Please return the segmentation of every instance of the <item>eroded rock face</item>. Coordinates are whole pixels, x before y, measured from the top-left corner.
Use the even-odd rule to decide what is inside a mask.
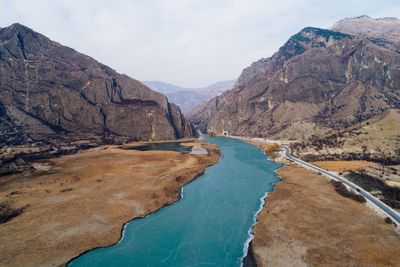
[[[72,137],[84,135],[125,137],[132,140],[155,139],[173,139],[193,135],[190,124],[183,117],[178,107],[171,105],[163,95],[148,88],[139,82],[125,75],[119,74],[114,70],[70,48],[63,46],[28,28],[19,24],[14,24],[8,27],[0,29],[0,66],[1,70],[0,81],[1,88],[0,95],[0,122],[1,126],[0,135],[2,145],[11,144],[22,144],[28,142],[41,141],[64,136]]]
[[[400,20],[396,18],[391,17],[387,18],[381,18],[375,19],[365,15],[354,18],[347,18],[340,21],[334,24],[331,29],[337,31],[349,34],[366,38],[373,42],[386,47],[395,51],[400,52]]]
[[[297,34],[291,37],[272,57],[259,60],[244,70],[236,83],[235,88],[211,100],[206,104],[198,108],[190,116],[193,123],[216,133],[220,134],[225,130],[232,134],[258,136],[279,136],[285,132],[290,132],[291,127],[300,127],[296,124],[303,123],[308,126],[303,131],[295,131],[299,134],[316,130],[337,128],[354,124],[381,113],[390,108],[400,108],[400,54],[386,46],[382,46],[366,38],[328,30],[313,28],[305,28]]]

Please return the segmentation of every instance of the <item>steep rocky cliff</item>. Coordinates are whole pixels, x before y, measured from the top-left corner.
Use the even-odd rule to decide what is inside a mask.
[[[133,140],[151,139],[155,140],[164,139],[173,139],[192,135],[192,130],[190,125],[183,117],[178,107],[168,102],[165,96],[150,89],[139,82],[125,75],[119,74],[114,70],[70,48],[63,46],[32,30],[19,24],[14,24],[8,27],[0,29],[0,66],[1,70],[0,81],[0,145],[14,145],[66,137],[76,139],[92,136],[123,137]]]
[[[338,128],[345,127],[370,118],[391,108],[400,108],[400,55],[393,47],[381,42],[374,42],[370,38],[329,30],[308,27],[291,37],[272,57],[259,60],[244,70],[236,82],[235,87],[194,110],[190,115],[192,122],[200,127],[219,134],[224,130],[232,134],[292,138],[307,138],[314,134],[322,134]]]

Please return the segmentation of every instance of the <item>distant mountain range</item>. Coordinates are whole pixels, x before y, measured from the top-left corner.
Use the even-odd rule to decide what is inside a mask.
[[[355,125],[382,114],[390,109],[400,109],[400,55],[399,51],[400,29],[400,20],[395,18],[374,19],[367,16],[349,18],[338,22],[330,29],[307,27],[291,37],[272,57],[260,59],[243,70],[233,89],[227,91],[192,110],[189,115],[192,122],[201,128],[220,134],[224,131],[237,135],[266,136],[274,138],[307,139],[317,135],[323,135],[332,131]]]
[[[194,107],[212,98],[221,94],[227,90],[233,88],[235,80],[230,80],[224,81],[217,82],[205,87],[199,88],[186,88],[171,84],[159,81],[143,81],[143,83],[152,89],[156,91],[164,94],[167,96],[168,100],[180,107],[183,113],[187,113],[191,111],[193,107]]]

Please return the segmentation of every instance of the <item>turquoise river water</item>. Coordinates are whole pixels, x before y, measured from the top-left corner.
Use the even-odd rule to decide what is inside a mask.
[[[117,244],[101,248],[94,249],[85,253],[69,262],[68,266],[139,266],[174,266],[178,267],[201,266],[240,266],[247,250],[251,229],[255,221],[255,217],[262,205],[266,193],[273,190],[273,184],[279,180],[274,171],[282,165],[267,160],[265,155],[259,148],[236,139],[219,137],[215,138],[206,138],[206,141],[219,145],[222,157],[218,163],[206,169],[205,173],[187,185],[182,190],[182,199],[143,218],[135,219],[125,225],[121,239]]]

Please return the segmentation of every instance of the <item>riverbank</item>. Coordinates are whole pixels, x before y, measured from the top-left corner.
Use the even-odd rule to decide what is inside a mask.
[[[284,181],[276,185],[276,190],[269,195],[265,206],[258,217],[258,223],[254,226],[253,253],[258,266],[283,266],[287,265],[306,266],[336,265],[345,266],[395,266],[400,260],[400,237],[391,224],[387,223],[364,204],[339,195],[331,184],[326,178],[311,171],[290,163],[286,162],[284,168],[278,170],[278,174]]]
[[[253,229],[254,238],[249,253],[258,266],[319,266],[323,265],[360,266],[393,266],[400,261],[400,237],[392,225],[387,223],[371,209],[364,204],[343,197],[337,193],[331,183],[324,177],[316,173],[281,159],[286,165],[277,171],[278,176],[282,178],[283,182],[276,184],[276,190],[268,195],[266,204],[258,216],[257,223]],[[266,143],[251,140],[250,142],[264,149]],[[244,266],[255,266],[250,264]]]
[[[134,218],[145,216],[179,199],[181,187],[202,173],[206,167],[219,161],[219,153],[216,146],[202,142],[197,142],[193,145],[208,149],[209,155],[182,154],[174,151],[142,151],[121,149],[116,146],[104,146],[87,150],[81,153],[61,157],[50,160],[49,164],[43,164],[34,172],[0,177],[0,202],[9,202],[14,209],[25,207],[24,211],[18,216],[0,225],[0,266],[56,266],[63,265],[70,259],[92,248],[113,244],[119,240],[123,224]]]
[[[387,166],[378,164],[374,162],[362,161],[320,161],[318,162],[313,162],[315,165],[330,171],[337,172],[350,181],[356,184],[400,213],[400,165],[391,165]]]

